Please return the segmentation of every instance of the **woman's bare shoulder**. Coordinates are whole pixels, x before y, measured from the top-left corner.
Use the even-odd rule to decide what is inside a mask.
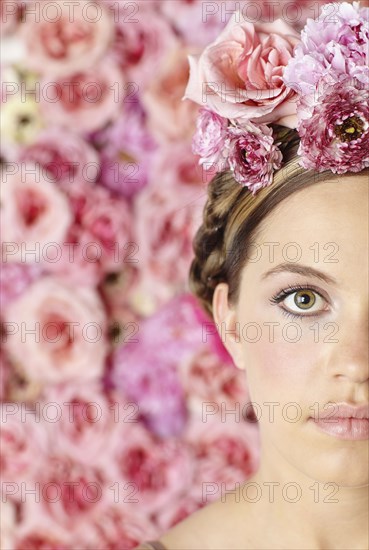
[[[245,550],[254,546],[248,544],[245,539],[248,538],[246,532],[247,527],[240,520],[243,514],[239,514],[239,507],[234,500],[228,498],[228,502],[219,500],[199,510],[178,524],[159,539],[168,550],[241,550]]]

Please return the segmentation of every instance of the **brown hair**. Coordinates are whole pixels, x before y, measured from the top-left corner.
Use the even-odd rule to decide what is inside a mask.
[[[330,170],[319,173],[312,170],[307,171],[298,164],[300,158],[297,154],[297,142],[284,151],[284,166],[275,172],[272,185],[261,189],[254,195],[245,187],[236,182],[230,171],[218,173],[208,185],[208,198],[204,208],[203,221],[194,238],[193,247],[195,255],[190,268],[190,289],[197,296],[205,310],[212,316],[212,301],[215,287],[222,282],[229,284],[229,304],[236,303],[238,296],[241,270],[247,262],[251,244],[256,238],[259,225],[274,208],[293,193],[317,183],[340,176],[333,174]]]

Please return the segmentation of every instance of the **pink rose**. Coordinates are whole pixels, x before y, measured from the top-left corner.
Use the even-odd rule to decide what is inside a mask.
[[[115,272],[137,263],[138,248],[132,237],[131,216],[127,201],[122,197],[113,197],[109,191],[99,185],[90,184],[80,180],[67,188],[66,190],[74,216],[74,222],[64,240],[64,246],[57,262],[49,262],[47,267],[49,272],[61,275],[71,280],[92,285],[100,283],[107,272]]]
[[[242,408],[243,404],[249,401],[244,372],[225,362],[218,357],[209,349],[202,348],[189,359],[180,363],[179,368],[182,383],[187,395],[187,403],[189,408],[195,413],[201,415],[204,401],[214,403],[220,407],[225,407],[229,410],[238,406]]]
[[[1,220],[2,246],[2,261],[21,262],[43,262],[47,254],[47,248],[50,243],[57,245],[61,243],[72,220],[71,212],[67,198],[57,187],[53,181],[41,169],[39,165],[35,165],[20,163],[15,173],[3,176],[1,191]]]
[[[129,409],[126,403],[116,395],[103,392],[100,383],[76,384],[55,384],[49,387],[45,396],[39,406],[47,412],[50,403],[50,410],[58,410],[58,415],[55,420],[51,418],[46,422],[50,435],[51,447],[55,453],[63,454],[72,459],[86,464],[95,465],[105,460],[104,455],[107,451],[109,439],[119,420],[118,412],[123,412],[125,406]]]
[[[189,71],[187,55],[191,51],[182,46],[175,49],[169,50],[167,55],[160,66],[160,70],[147,86],[142,95],[142,100],[149,116],[148,122],[149,128],[154,136],[161,141],[180,140],[190,139],[194,132],[196,124],[196,118],[198,111],[198,106],[192,102],[182,102],[183,92],[189,79]]]
[[[196,460],[195,485],[202,487],[202,503],[206,504],[213,500],[217,500],[221,496],[222,486],[227,490],[233,488],[235,483],[243,482],[256,472],[259,462],[260,447],[259,438],[259,431],[257,425],[244,421],[241,414],[237,420],[237,412],[226,413],[225,409],[219,408],[219,413],[215,403],[209,403],[203,410],[202,418],[193,416],[189,424],[184,440],[192,445]]]
[[[120,480],[122,485],[130,482],[135,490],[130,506],[133,513],[137,508],[137,513],[149,515],[175,500],[191,485],[194,465],[188,447],[179,440],[169,439],[160,441],[155,438],[140,424],[121,423],[117,427],[110,455],[110,467],[106,468],[114,481]],[[134,497],[138,501],[134,504]]]
[[[22,370],[28,379],[53,383],[69,380],[89,380],[99,378],[104,370],[105,358],[107,353],[106,328],[106,319],[103,305],[98,295],[91,288],[75,287],[50,276],[41,278],[30,286],[25,294],[9,305],[4,316],[7,331],[4,346],[10,357]],[[26,332],[34,330],[33,335]]]
[[[140,215],[135,218],[134,238],[139,248],[138,256],[139,260],[140,280],[135,293],[131,298],[132,307],[145,314],[151,313],[175,294],[184,290],[187,286],[187,275],[193,255],[192,240],[201,220],[202,212],[206,199],[205,184],[212,173],[199,167],[189,144],[178,143],[161,149],[151,173],[153,184],[148,186],[136,199],[136,208]]]
[[[130,91],[132,95],[144,88],[151,80],[156,78],[158,68],[161,64],[165,55],[178,45],[178,40],[169,23],[155,9],[155,4],[146,0],[133,3],[130,8],[124,3],[111,0],[112,8],[114,12],[115,32],[111,53],[111,57],[119,64],[131,85]]]
[[[113,33],[113,21],[111,15],[103,4],[89,0],[72,4],[58,0],[54,4],[54,10],[47,9],[47,5],[37,2],[30,2],[29,9],[33,11],[29,13],[26,8],[24,19],[25,23],[22,28],[23,35],[27,49],[27,65],[34,70],[52,76],[63,76],[93,67],[108,47]],[[36,9],[39,15],[37,19],[32,14]]]
[[[39,163],[45,171],[50,173],[59,185],[71,186],[80,180],[90,183],[94,183],[99,175],[99,158],[97,152],[83,139],[76,133],[60,127],[49,127],[40,133],[33,143],[22,149],[19,156],[22,162],[28,162]]]
[[[47,122],[68,128],[82,134],[87,132],[91,132],[99,129],[117,116],[121,108],[121,104],[127,93],[122,73],[116,64],[111,60],[104,59],[89,69],[61,77],[51,82],[49,78],[45,78],[41,83],[42,94],[40,107]]]
[[[0,441],[0,464],[3,498],[20,501],[22,496],[21,483],[29,482],[38,472],[47,452],[50,441],[49,436],[40,414],[30,412],[30,407],[23,403],[0,403],[1,422]]]
[[[296,128],[296,93],[285,85],[282,79],[284,70],[293,53],[294,46],[300,42],[300,35],[281,19],[270,23],[251,23],[244,19],[241,12],[235,12],[224,30],[214,42],[207,46],[201,54],[189,56],[190,70],[190,77],[184,97],[192,100],[226,118],[239,120],[248,119],[260,123],[277,123],[292,128]]]
[[[52,522],[67,530],[72,531],[78,527],[82,522],[88,525],[89,518],[107,502],[113,499],[113,493],[109,489],[110,482],[104,470],[98,467],[92,466],[79,461],[72,460],[63,454],[52,453],[48,457],[38,475],[33,478],[38,488],[36,495],[29,496],[24,504],[24,516],[37,523],[44,518],[47,526],[49,516]]]

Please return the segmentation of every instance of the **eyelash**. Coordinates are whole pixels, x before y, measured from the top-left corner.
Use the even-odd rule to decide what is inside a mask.
[[[296,292],[300,290],[310,290],[314,292],[320,296],[323,300],[327,301],[322,295],[317,288],[313,285],[307,284],[301,285],[290,285],[286,288],[282,289],[278,292],[269,300],[273,305],[278,304],[289,296]],[[322,312],[318,312],[313,314],[300,314],[294,313],[283,308],[280,308],[284,316],[292,318],[296,318],[315,317],[319,316]]]

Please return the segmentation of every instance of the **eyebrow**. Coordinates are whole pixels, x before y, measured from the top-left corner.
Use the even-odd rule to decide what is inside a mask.
[[[276,266],[262,275],[262,280],[263,280],[272,275],[282,272],[288,272],[295,273],[301,275],[313,277],[322,280],[327,283],[336,285],[337,281],[333,278],[318,270],[312,267],[300,264],[292,263],[283,263]]]

